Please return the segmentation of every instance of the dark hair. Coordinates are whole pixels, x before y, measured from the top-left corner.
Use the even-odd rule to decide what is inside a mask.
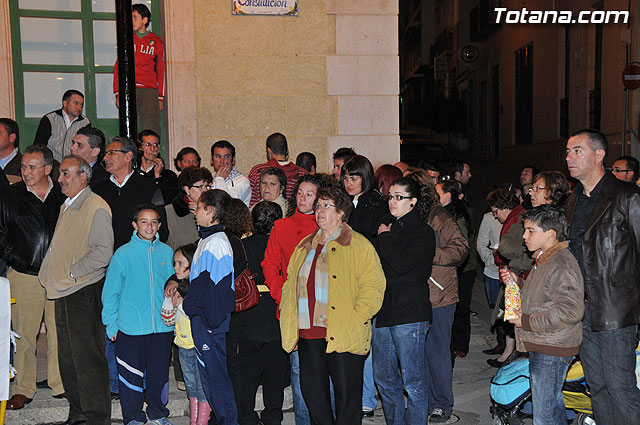
[[[514,191],[508,188],[504,187],[500,187],[493,190],[487,197],[487,202],[491,208],[492,207],[499,209],[507,209],[511,210],[520,204],[520,202]]]
[[[197,245],[192,243],[190,244],[184,245],[177,248],[174,252],[174,254],[179,252],[187,259],[189,267],[189,269],[191,265],[197,249]]]
[[[26,147],[24,154],[33,154],[38,153],[42,154],[43,158],[43,166],[52,165],[54,160],[52,151],[45,145],[36,144]]]
[[[336,210],[344,213],[342,220],[343,222],[347,222],[351,213],[353,208],[353,204],[350,199],[348,194],[342,189],[338,187],[328,187],[326,188],[319,188],[314,203],[314,209],[317,204],[318,200],[323,199],[331,200],[335,205]]]
[[[132,157],[131,162],[132,168],[135,168],[138,149],[137,145],[134,141],[127,137],[123,136],[118,136],[110,138],[110,143],[121,143],[121,149],[124,155],[130,152],[132,153]]]
[[[546,194],[548,194],[548,198],[552,204],[559,207],[563,207],[570,194],[570,188],[566,176],[562,173],[558,171],[544,171],[535,175],[532,181],[534,183],[539,179],[543,179]]]
[[[233,158],[235,158],[236,154],[235,146],[228,141],[226,140],[219,140],[212,145],[210,150],[212,159],[216,148],[221,149],[227,149],[231,151],[232,157]]]
[[[267,137],[266,142],[266,147],[270,149],[274,155],[282,155],[286,156],[289,154],[288,149],[287,139],[283,134],[279,133],[274,133]]]
[[[622,160],[626,161],[626,167],[627,169],[632,171],[633,172],[633,176],[632,181],[636,182],[635,181],[639,174],[640,170],[640,165],[638,159],[632,156],[621,156],[615,161]]]
[[[16,138],[14,142],[14,148],[19,146],[19,127],[17,123],[17,122],[12,119],[8,118],[0,118],[0,124],[4,127],[6,131],[9,135],[14,134],[16,135]]]
[[[84,94],[81,92],[77,90],[73,89],[68,89],[70,90],[65,91],[62,98],[62,101],[68,101],[73,95],[77,95],[83,98],[84,100]]]
[[[252,217],[254,234],[267,235],[271,233],[275,221],[282,218],[282,210],[277,203],[270,201],[261,201],[254,206],[251,213]]]
[[[341,170],[341,179],[346,175],[351,175],[360,176],[362,180],[362,193],[366,193],[374,189],[375,180],[373,167],[369,159],[361,155],[357,155],[344,163]]]
[[[174,160],[174,164],[175,168],[179,171],[183,171],[182,170],[179,165],[179,161],[182,161],[183,157],[187,154],[195,154],[198,160],[198,166],[200,166],[201,162],[201,158],[199,154],[194,148],[190,147],[183,147],[178,153],[175,159]]]
[[[402,177],[395,180],[391,185],[392,186],[396,185],[402,187],[407,192],[408,196],[417,198],[417,203],[415,207],[421,217],[426,223],[430,212],[433,206],[436,202],[436,200],[432,194],[430,189],[427,184],[424,184],[415,178],[408,176]],[[433,186],[432,181],[431,184]]]
[[[250,210],[243,201],[237,198],[232,198],[229,202],[224,219],[224,226],[227,231],[239,238],[252,231],[252,218]]]
[[[340,148],[334,152],[333,156],[333,160],[339,159],[343,159],[345,163],[346,162],[358,154],[351,148],[349,147],[342,147]]]
[[[466,221],[468,226],[471,222],[471,218],[468,210],[465,204],[461,201],[459,197],[462,192],[462,187],[461,183],[454,179],[451,179],[440,182],[442,192],[451,194],[451,200],[450,204],[446,205],[445,209],[452,214],[456,221],[461,218]]]
[[[277,177],[283,193],[284,195],[287,184],[287,179],[286,175],[282,169],[277,167],[271,167],[264,169],[261,173],[260,178],[260,182],[262,182],[262,177],[266,175],[272,175]]]
[[[210,184],[214,181],[211,172],[207,168],[203,167],[197,167],[193,166],[185,168],[182,172],[178,177],[178,184],[181,189],[185,186],[190,187],[199,181],[204,181]]]
[[[160,213],[158,208],[155,204],[148,202],[146,203],[138,204],[135,208],[133,214],[133,220],[136,222],[141,211],[148,210],[152,210],[158,215],[158,219],[160,217]]]
[[[374,175],[375,185],[375,189],[379,191],[383,196],[387,196],[392,182],[402,176],[401,170],[393,165],[387,164],[383,164],[376,170]]]
[[[427,202],[431,208],[435,205],[439,204],[439,196],[433,183],[433,180],[427,173],[424,169],[414,168],[404,176],[412,179],[418,182],[421,186],[421,192],[424,197],[429,198],[424,202]]]
[[[535,176],[540,173],[539,169],[533,165],[527,164],[521,168],[521,171],[525,169],[530,168],[532,171],[532,176]]]
[[[428,162],[424,162],[426,163],[423,163],[423,169],[425,169],[427,171],[434,171],[440,173],[440,169],[436,166]]]
[[[202,193],[198,201],[202,203],[205,207],[211,207],[214,209],[213,222],[225,223],[224,222],[226,211],[232,198],[230,196],[227,192],[219,189],[212,189]]]
[[[554,230],[556,233],[556,237],[559,242],[565,241],[568,237],[569,225],[564,209],[559,207],[547,204],[533,208],[522,213],[522,219],[530,221],[544,230],[542,231]]]
[[[145,30],[150,22],[151,24],[151,14],[150,10],[146,7],[146,5],[139,3],[140,4],[136,4],[132,5],[132,12],[138,12],[140,15],[142,19],[147,18],[148,20],[147,24],[145,24]]]
[[[317,167],[316,157],[313,153],[309,152],[302,152],[297,156],[296,161],[296,165],[312,173],[312,167]]]
[[[457,172],[461,175],[464,171],[464,166],[465,164],[471,168],[471,164],[468,162],[460,160],[454,160],[452,164],[450,171],[450,176],[455,179],[455,173]]]
[[[144,137],[152,136],[157,138],[159,143],[160,141],[160,135],[153,130],[149,129],[145,129],[138,133],[138,141],[142,142]]]
[[[77,131],[76,135],[77,134],[85,136],[88,138],[88,143],[91,149],[98,148],[100,151],[98,157],[100,159],[104,153],[106,140],[104,133],[100,129],[93,127],[89,126],[85,126]]]
[[[291,216],[294,214],[297,207],[297,193],[301,184],[306,182],[315,185],[317,190],[321,188],[326,187],[335,186],[335,177],[324,174],[318,174],[312,175],[310,174],[300,177],[293,187],[287,205],[288,206],[286,214],[287,217]]]
[[[590,129],[582,129],[575,132],[570,136],[570,138],[582,135],[586,135],[590,141],[590,148],[594,151],[598,149],[605,151],[605,159],[608,153],[608,141],[606,137],[603,133],[598,130],[589,128]]]

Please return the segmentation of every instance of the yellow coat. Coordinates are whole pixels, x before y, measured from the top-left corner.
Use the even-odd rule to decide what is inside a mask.
[[[343,222],[341,235],[327,244],[327,259],[329,275],[329,301],[327,327],[327,353],[333,352],[358,354],[363,355],[369,352],[371,344],[371,319],[379,310],[382,304],[386,285],[386,279],[378,256],[373,246],[365,237],[351,229],[347,224]],[[288,352],[292,352],[298,343],[298,305],[297,284],[298,272],[311,248],[311,242],[317,231],[302,240],[294,250],[287,269],[288,277],[282,289],[282,297],[280,305],[280,323],[283,349]]]

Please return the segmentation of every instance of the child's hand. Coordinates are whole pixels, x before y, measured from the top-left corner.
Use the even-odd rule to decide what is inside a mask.
[[[379,226],[378,230],[378,234],[382,234],[381,233],[390,231],[391,225],[385,225],[381,223]]]
[[[119,95],[116,94],[115,97],[115,102],[116,108],[120,109],[119,108]]]
[[[114,336],[109,339],[113,342],[115,342],[118,334],[118,330],[115,335],[114,333]]]
[[[507,268],[501,268],[500,271],[500,277],[502,278],[502,282],[506,284],[508,281],[512,280],[517,283],[517,275],[513,272],[511,271]]]
[[[175,291],[172,297],[172,300],[174,308],[177,308],[183,301],[183,297],[176,291]]]
[[[161,100],[159,100],[159,110],[162,111],[163,111],[163,101]]]
[[[171,298],[177,290],[178,284],[178,283],[174,281],[170,281],[167,285],[164,292],[164,296],[167,298]]]

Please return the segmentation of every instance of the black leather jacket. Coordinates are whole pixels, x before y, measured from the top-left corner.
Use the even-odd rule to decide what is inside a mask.
[[[592,331],[613,330],[635,325],[640,322],[640,190],[634,185],[617,180],[611,173],[605,173],[602,189],[597,199],[585,230],[583,242],[583,254],[584,278],[589,297],[588,309]],[[573,217],[577,198],[575,193],[568,199],[567,214],[570,222]]]
[[[55,229],[61,205],[66,198],[55,183],[44,203],[27,190],[25,184],[21,181],[11,186],[7,191],[7,196],[3,196],[0,202],[0,255],[12,268],[21,273],[32,275],[37,275],[48,248]]]

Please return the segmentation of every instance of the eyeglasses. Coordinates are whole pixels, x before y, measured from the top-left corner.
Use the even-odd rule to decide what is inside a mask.
[[[541,191],[546,189],[545,187],[537,186],[531,186],[528,190],[528,192],[536,192]]]
[[[112,149],[114,150],[109,150],[105,151],[105,156],[111,156],[116,153],[126,153],[126,151],[122,150]]]
[[[141,145],[145,147],[150,147],[159,148],[160,146],[160,144],[158,143],[145,142]]]
[[[336,206],[332,204],[327,203],[323,203],[323,204],[318,203],[314,208],[314,211],[326,210],[330,208],[335,208]]]
[[[384,197],[388,202],[392,200],[393,199],[397,201],[400,201],[405,199],[409,199],[413,198],[412,196],[394,195],[389,195],[385,197]]]
[[[40,166],[28,165],[22,165],[21,163],[20,168],[21,170],[25,171],[27,170],[34,171],[41,168],[43,168],[47,165]]]
[[[633,170],[625,169],[614,168],[613,167],[612,172],[616,173],[620,173],[624,172],[626,173],[630,172],[633,172]]]
[[[191,186],[190,187],[198,189],[209,189],[211,188],[211,184],[201,184],[197,185],[195,184]]]
[[[492,208],[491,213],[494,217],[497,217],[498,213],[498,209],[493,209]]]

